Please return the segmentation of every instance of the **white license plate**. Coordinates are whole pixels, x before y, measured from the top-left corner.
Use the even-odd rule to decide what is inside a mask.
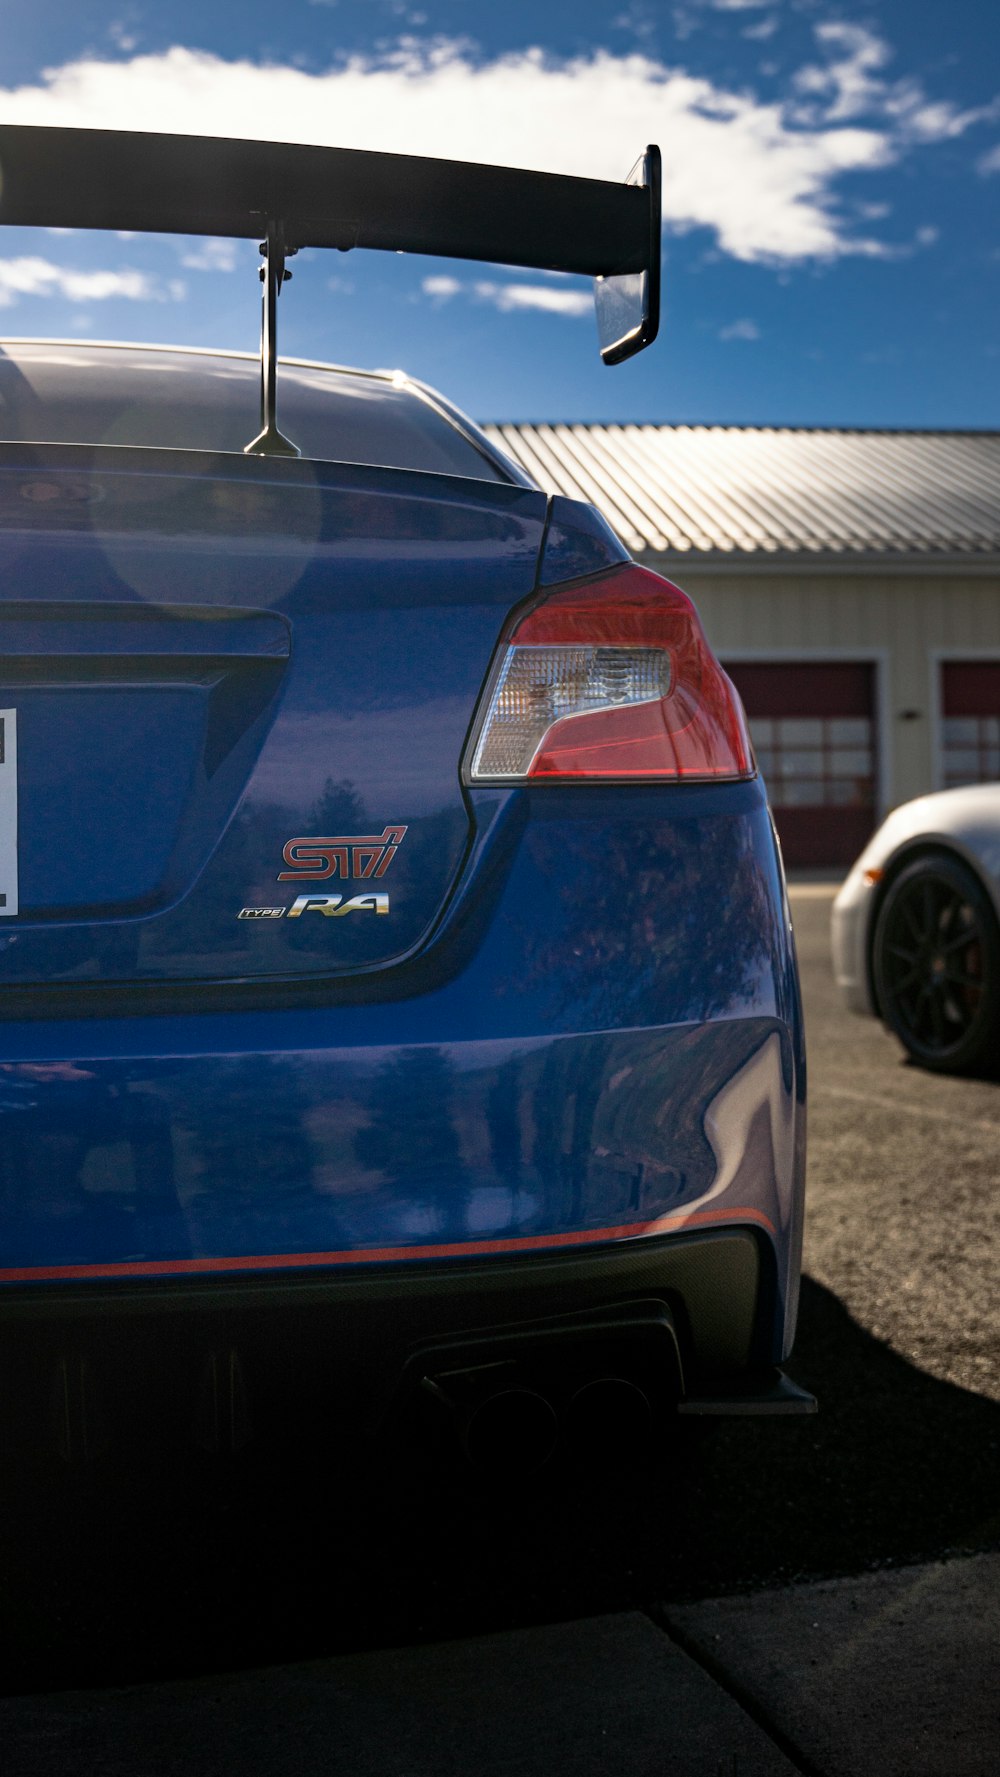
[[[17,746],[16,709],[0,710],[0,917],[17,915],[18,910],[17,807]]]

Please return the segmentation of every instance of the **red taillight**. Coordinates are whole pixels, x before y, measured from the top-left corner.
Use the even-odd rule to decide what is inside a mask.
[[[630,564],[584,585],[555,592],[519,621],[497,657],[472,745],[467,775],[470,782],[512,782],[540,779],[716,779],[752,777],[754,767],[742,709],[732,684],[712,654],[691,601],[679,589],[652,572]]]

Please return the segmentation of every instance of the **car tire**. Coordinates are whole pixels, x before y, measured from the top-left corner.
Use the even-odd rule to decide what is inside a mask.
[[[976,1070],[996,1061],[1000,1031],[1000,934],[988,895],[975,873],[957,858],[943,852],[919,856],[890,880],[877,915],[872,948],[872,976],[881,1016],[915,1061],[931,1071],[954,1073]]]

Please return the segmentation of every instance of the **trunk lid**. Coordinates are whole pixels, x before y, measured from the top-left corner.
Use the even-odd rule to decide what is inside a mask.
[[[547,506],[535,490],[409,471],[120,448],[10,446],[0,448],[0,879],[0,981],[25,984],[306,978],[384,966],[414,950],[434,924],[459,873],[471,831],[458,771],[466,735],[506,612],[534,586]]]

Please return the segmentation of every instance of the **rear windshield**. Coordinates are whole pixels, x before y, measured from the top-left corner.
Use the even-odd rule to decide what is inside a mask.
[[[259,366],[255,360],[138,348],[0,343],[0,440],[123,445],[240,452],[259,429]],[[508,478],[446,417],[404,385],[367,375],[282,364],[278,381],[278,424],[306,458],[376,465],[492,480]]]

